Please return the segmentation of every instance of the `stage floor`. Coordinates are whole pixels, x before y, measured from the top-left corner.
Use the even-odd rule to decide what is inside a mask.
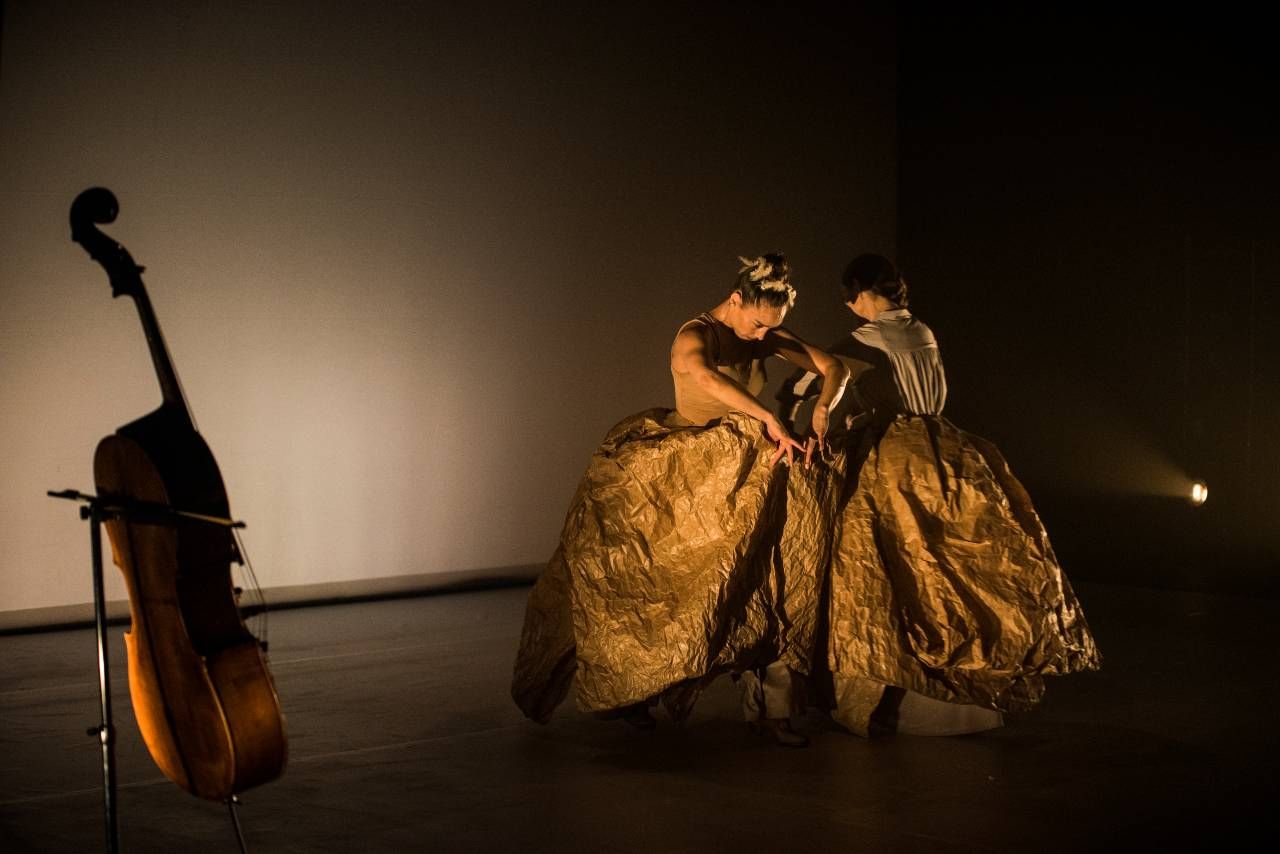
[[[1240,842],[1266,819],[1277,798],[1277,601],[1080,584],[1077,590],[1105,658],[1102,672],[1051,679],[1043,706],[988,734],[949,738],[893,737],[867,741],[806,721],[814,743],[806,750],[783,750],[749,735],[739,717],[736,688],[727,678],[715,684],[683,727],[663,721],[652,734],[593,719],[566,703],[547,727],[527,722],[508,698],[508,684],[528,587],[278,611],[271,618],[272,668],[288,719],[290,763],[282,779],[247,793],[240,811],[250,852],[502,851],[590,852],[847,851],[901,852],[1191,850]],[[98,722],[95,640],[91,629],[0,636],[0,850],[80,853],[103,849],[100,751],[85,730]],[[121,840],[124,852],[238,851],[226,808],[190,797],[160,775],[142,747],[128,702],[120,628],[112,631]]]

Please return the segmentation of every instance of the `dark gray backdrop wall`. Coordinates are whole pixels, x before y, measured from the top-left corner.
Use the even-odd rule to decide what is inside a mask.
[[[1275,51],[1261,22],[1229,5],[1157,16],[1063,8],[952,14],[904,12],[900,19],[900,244],[902,265],[916,288],[915,305],[941,336],[953,392],[949,413],[959,423],[998,441],[1034,496],[1066,567],[1080,577],[1175,587],[1274,593],[1280,590],[1280,344],[1280,286]],[[1193,476],[1210,483],[1210,502],[1198,510],[1181,500]]]
[[[69,508],[42,496],[45,488],[89,487],[96,440],[157,404],[157,388],[133,306],[110,298],[104,273],[68,240],[67,209],[77,192],[96,184],[115,190],[123,210],[108,229],[138,260],[200,427],[221,463],[235,514],[250,522],[248,543],[267,587],[531,564],[548,558],[585,458],[610,425],[630,412],[671,402],[666,352],[677,325],[727,294],[740,255],[782,248],[792,256],[801,293],[791,326],[822,342],[848,328],[835,302],[836,275],[853,251],[896,248],[896,66],[893,12],[887,3],[803,7],[770,3],[271,2],[8,2],[4,8],[0,101],[0,546],[0,612],[65,605],[89,599],[85,532]]]

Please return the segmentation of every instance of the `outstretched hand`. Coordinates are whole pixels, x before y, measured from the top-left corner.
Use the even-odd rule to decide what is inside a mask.
[[[804,452],[805,468],[811,467],[813,454],[814,450],[821,447],[819,442],[815,437],[811,436],[806,439]]]
[[[809,460],[805,449],[791,434],[789,430],[774,416],[764,422],[767,433],[771,441],[777,443],[777,449],[770,461],[771,466],[775,465],[785,456],[788,464],[792,464],[794,453],[806,454],[806,460]]]
[[[814,409],[810,421],[810,427],[818,449],[825,450],[825,437],[829,429],[830,412],[829,407],[818,404]]]
[[[810,466],[814,450],[821,452],[825,450],[825,437],[828,431],[830,414],[829,407],[817,404],[814,409],[810,422],[811,435],[806,439],[805,456],[806,466]]]

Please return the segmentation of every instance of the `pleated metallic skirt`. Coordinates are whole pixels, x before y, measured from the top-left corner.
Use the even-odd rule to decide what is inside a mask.
[[[1043,677],[1099,668],[1101,659],[1083,613],[1029,497],[996,447],[938,417],[904,416],[861,438],[856,479],[840,509],[836,544],[830,566],[828,666],[838,680],[847,679],[838,718],[849,728],[863,733],[880,695],[877,684],[907,689],[934,699],[1004,711],[1023,711],[1038,703],[1044,690]],[[849,683],[861,683],[861,691],[848,691]]]
[[[513,697],[528,717],[544,723],[576,682],[578,704],[585,711],[605,711],[660,696],[677,719],[688,713],[701,687],[719,674],[784,662],[799,674],[864,688],[845,692],[837,719],[861,732],[883,686],[893,685],[946,701],[1009,710],[1031,707],[1042,693],[1041,676],[1097,667],[1099,658],[1083,616],[1027,497],[994,447],[936,418],[899,418],[885,429],[853,435],[810,466],[768,465],[774,449],[757,420],[735,412],[705,427],[683,426],[670,410],[653,409],[615,425],[592,457],[565,520],[558,549],[530,595],[512,686]]]

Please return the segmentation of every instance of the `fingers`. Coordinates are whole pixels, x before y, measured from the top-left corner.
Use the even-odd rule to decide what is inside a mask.
[[[796,453],[804,454],[807,460],[809,457],[809,451],[797,441],[789,436],[785,436],[776,440],[778,447],[770,461],[770,466],[776,465],[785,455],[788,465],[792,464]]]
[[[810,469],[812,462],[812,457],[816,442],[812,437],[806,442],[805,449],[805,467]]]
[[[778,447],[771,459],[770,463],[771,467],[776,464],[785,456],[788,465],[792,464],[794,460],[794,451],[804,451],[795,440],[785,438],[778,441]]]

